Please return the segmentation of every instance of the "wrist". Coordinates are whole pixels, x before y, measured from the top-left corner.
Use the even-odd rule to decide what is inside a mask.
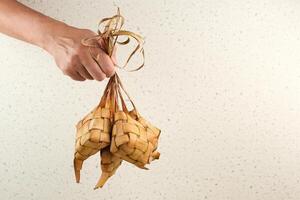
[[[38,45],[52,55],[53,55],[54,51],[57,47],[61,38],[65,37],[69,33],[71,29],[74,29],[74,27],[72,27],[64,23],[59,21],[54,21],[56,22],[50,22],[47,24],[45,24],[46,27],[42,30],[45,30],[42,38]]]

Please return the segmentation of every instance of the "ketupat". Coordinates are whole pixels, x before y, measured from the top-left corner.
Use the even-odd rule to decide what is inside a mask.
[[[150,163],[153,159],[157,159],[159,157],[159,153],[154,150],[157,145],[159,135],[159,131],[157,134],[151,129],[144,126],[139,122],[131,117],[128,113],[121,111],[115,113],[114,118],[114,123],[110,148],[110,151],[121,158],[141,168],[146,169],[145,165]]]
[[[133,164],[143,169],[149,169],[144,166],[152,161],[159,158],[160,154],[157,150],[158,142],[161,130],[151,124],[140,115],[132,100],[126,91],[117,73],[110,78],[110,79],[104,91],[104,93],[98,106],[81,120],[77,123],[77,131],[74,158],[74,167],[76,182],[80,182],[80,173],[84,160],[99,152],[101,159],[101,175],[94,189],[103,187],[107,180],[113,175],[124,160]],[[106,18],[100,21],[98,29],[98,35],[91,38],[84,39],[82,43],[90,48],[99,48],[98,41],[104,42],[106,48],[104,50],[111,56],[114,48],[116,44],[122,45],[126,45],[133,39],[138,43],[129,56],[124,66],[120,67],[115,64],[115,66],[124,69],[133,55],[139,52],[143,58],[143,63],[135,69],[129,71],[135,71],[141,69],[144,65],[144,56],[143,41],[142,37],[134,33],[121,29],[125,20],[120,14],[119,8],[118,13],[110,18]],[[129,112],[123,96],[124,92],[133,106],[133,110]],[[124,41],[118,42],[118,36],[124,36],[128,38]],[[104,23],[104,30],[102,33],[99,27]],[[97,57],[90,52],[92,57],[97,61]]]
[[[75,146],[74,165],[75,174],[76,178],[76,182],[80,182],[80,171],[82,167],[84,160],[98,152],[103,148],[109,146],[110,142],[110,134],[112,126],[111,124],[112,118],[112,114],[110,108],[110,103],[109,93],[110,95],[109,87],[107,87],[101,100],[99,105],[91,112],[81,120],[78,122],[77,126],[76,142]]]
[[[160,134],[160,130],[149,123],[141,117],[136,108],[133,102],[124,88],[118,75],[116,75],[116,80],[118,87],[114,91],[121,101],[121,105],[122,111],[117,104],[115,115],[114,116],[113,127],[110,147],[110,151],[121,158],[143,169],[148,169],[144,166],[149,163],[153,160],[159,158],[159,153],[156,151],[158,139]],[[124,99],[122,95],[121,89],[123,90],[129,99],[134,109],[135,110],[130,113],[127,108]]]

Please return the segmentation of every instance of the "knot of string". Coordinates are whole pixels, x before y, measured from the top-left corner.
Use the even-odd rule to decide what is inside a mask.
[[[135,45],[133,49],[128,56],[124,65],[120,66],[114,62],[116,68],[117,67],[130,72],[140,70],[144,65],[145,59],[144,50],[143,46],[144,42],[143,38],[139,35],[130,31],[122,29],[124,22],[124,17],[120,14],[120,10],[118,7],[117,14],[111,17],[107,18],[103,18],[98,24],[97,35],[88,38],[84,38],[81,43],[89,48],[89,52],[95,61],[97,61],[99,55],[93,55],[91,49],[92,48],[100,48],[104,51],[111,57],[115,48],[116,44],[121,45],[127,45],[133,40],[135,41]],[[134,103],[125,89],[117,73],[115,73],[110,79],[107,85],[99,105],[103,106],[106,104],[110,104],[113,112],[119,109],[119,102],[120,100],[123,110],[128,113],[129,112],[127,108],[123,97],[122,92],[123,91],[129,100],[135,112],[138,119],[140,116]],[[130,70],[126,68],[129,62],[135,54],[140,54],[142,57],[142,63],[134,69]],[[119,37],[125,37],[125,40],[120,41]],[[103,43],[105,45],[98,45]]]
[[[116,44],[121,45],[125,45],[130,44],[131,40],[135,40],[136,44],[133,50],[129,55],[126,60],[124,65],[120,66],[115,62],[115,67],[125,70],[130,72],[140,70],[144,66],[145,58],[143,45],[145,40],[139,35],[130,31],[122,29],[124,22],[124,17],[120,14],[120,10],[118,7],[117,14],[111,17],[107,18],[103,18],[98,24],[98,28],[97,33],[99,34],[92,37],[82,39],[82,45],[89,47],[90,54],[96,61],[98,55],[93,55],[90,48],[100,48],[103,50],[111,57],[115,48]],[[134,69],[128,70],[126,68],[129,62],[132,58],[137,53],[142,56],[142,63]],[[125,37],[125,40],[121,41],[119,40],[120,36]],[[104,50],[101,46],[99,42],[104,42]]]

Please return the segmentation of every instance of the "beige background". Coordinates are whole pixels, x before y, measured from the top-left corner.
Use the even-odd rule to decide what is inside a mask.
[[[300,198],[300,147],[299,143],[300,115],[300,3],[295,0],[238,0],[192,0],[188,1],[172,0],[151,1],[141,0],[128,1],[88,0],[49,1],[45,0],[23,0],[24,3],[44,13],[73,25],[95,30],[97,21],[101,18],[113,15],[118,4],[127,20],[125,26],[131,30],[139,32],[146,37],[146,67],[137,73],[120,73],[129,92],[143,115],[162,129],[160,145],[161,159],[151,164],[149,171],[144,171],[125,163],[101,190],[92,191],[100,173],[98,155],[87,161],[82,172],[82,183],[75,184],[72,165],[75,130],[76,122],[97,104],[106,82],[75,82],[64,76],[47,53],[35,47],[1,35],[0,40],[0,60],[1,64],[0,81],[0,156],[0,193],[3,200],[104,199],[125,200],[140,199],[147,200],[174,199],[198,200],[202,199],[221,200],[280,200],[291,199],[296,200]]]

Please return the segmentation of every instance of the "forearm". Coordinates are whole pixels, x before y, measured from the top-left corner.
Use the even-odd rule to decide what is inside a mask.
[[[2,33],[35,45],[45,49],[49,54],[53,56],[58,67],[62,70],[64,74],[70,76],[72,79],[82,81],[88,79],[102,80],[106,77],[113,75],[115,71],[113,62],[109,56],[101,49],[105,47],[99,41],[99,48],[93,48],[94,55],[98,55],[96,60],[91,55],[90,49],[82,44],[82,39],[92,37],[96,35],[93,31],[85,29],[76,28],[42,14],[14,0],[0,0],[0,33]]]
[[[10,36],[24,41],[38,46],[45,49],[47,48],[47,44],[53,40],[54,32],[63,29],[60,27],[68,26],[61,22],[37,12],[14,0],[0,0],[0,32]]]

